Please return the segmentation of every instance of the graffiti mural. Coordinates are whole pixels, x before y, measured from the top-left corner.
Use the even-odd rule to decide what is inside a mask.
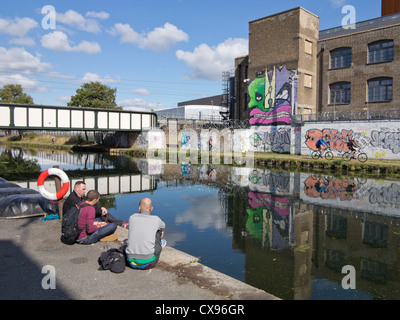
[[[261,128],[255,127],[254,133],[250,136],[250,140],[251,144],[254,148],[254,152],[270,152],[270,151],[278,153],[290,153],[291,137],[291,126],[278,126],[276,127],[271,127],[266,129],[262,127]]]
[[[250,192],[248,195],[250,208],[247,210],[248,218],[246,224],[246,229],[252,237],[261,240],[264,246],[276,249],[283,249],[292,247],[294,244],[294,230],[294,221],[290,215],[290,199],[287,197],[278,197],[270,194]]]
[[[329,144],[332,151],[337,151],[340,153],[348,152],[350,151],[347,145],[347,141],[350,139],[354,139],[354,140],[361,150],[370,143],[370,139],[361,133],[355,133],[352,129],[348,130],[344,129],[340,131],[333,129],[325,129],[321,130],[317,129],[311,129],[306,132],[305,139],[305,143],[309,149],[313,150],[311,151],[317,150],[316,144],[319,139],[322,138]]]
[[[400,127],[398,121],[388,121],[372,122],[360,121],[349,124],[348,122],[340,122],[328,124],[322,123],[305,124],[302,128],[300,135],[301,137],[301,155],[307,155],[316,149],[315,145],[318,140],[323,137],[330,145],[331,149],[336,157],[348,151],[347,143],[350,138],[356,141],[356,148],[367,154],[370,159],[391,159],[395,160],[399,159],[400,149]],[[292,140],[293,138],[293,130],[292,132]]]
[[[250,109],[250,125],[274,125],[291,124],[291,110],[292,100],[297,103],[297,84],[295,85],[294,92],[294,97],[292,97],[292,87],[289,78],[293,75],[293,71],[288,71],[284,65],[282,68],[273,68],[273,70],[265,70],[265,73],[259,75],[249,86],[248,90],[250,98],[250,102],[248,106]]]
[[[397,154],[400,153],[400,132],[391,132],[379,131],[375,130],[371,132],[371,145],[374,147],[378,147],[391,150],[393,154]]]

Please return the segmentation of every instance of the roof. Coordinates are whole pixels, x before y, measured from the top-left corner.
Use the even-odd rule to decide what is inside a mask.
[[[400,13],[394,14],[377,18],[356,23],[355,25],[355,29],[346,29],[341,26],[333,28],[320,31],[319,35],[319,39],[322,40],[334,37],[342,36],[378,28],[387,27],[393,25],[400,24]]]
[[[213,96],[204,98],[187,101],[178,103],[178,107],[193,105],[209,105],[220,106],[222,105],[223,95],[216,95],[218,96]]]

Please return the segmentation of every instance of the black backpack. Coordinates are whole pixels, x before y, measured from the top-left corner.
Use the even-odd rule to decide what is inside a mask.
[[[75,244],[80,234],[84,230],[79,228],[78,223],[80,212],[83,207],[89,206],[89,204],[85,203],[81,205],[76,204],[69,209],[66,213],[63,213],[61,232],[62,233],[61,238],[61,242],[65,244],[71,245]]]
[[[124,246],[123,247],[110,249],[107,251],[100,254],[102,255],[98,258],[98,262],[100,266],[98,270],[109,270],[114,273],[121,273],[125,271],[126,265],[126,260]]]

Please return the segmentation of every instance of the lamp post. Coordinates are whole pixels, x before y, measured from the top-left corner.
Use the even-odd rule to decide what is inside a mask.
[[[297,108],[295,108],[295,103],[294,99],[295,91],[295,84],[298,83],[299,78],[297,69],[295,70],[293,74],[289,78],[291,85],[291,103],[292,117],[297,115]]]

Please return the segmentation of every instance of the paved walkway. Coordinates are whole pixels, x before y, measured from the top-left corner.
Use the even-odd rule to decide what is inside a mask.
[[[54,299],[58,300],[69,299],[97,299],[162,300],[241,300],[260,299],[273,300],[277,298],[264,292],[209,268],[197,262],[196,258],[168,246],[164,247],[158,266],[151,270],[142,271],[128,268],[121,274],[115,274],[109,271],[99,271],[97,260],[101,253],[111,248],[121,246],[118,242],[97,243],[92,245],[76,245],[70,246],[62,244],[59,239],[60,233],[60,223],[56,221],[48,221],[42,222],[37,218],[30,219],[0,220],[0,299]],[[49,284],[47,271],[42,269],[46,266],[54,266],[56,289],[43,289],[42,282]],[[118,227],[119,241],[127,238],[127,230]]]

